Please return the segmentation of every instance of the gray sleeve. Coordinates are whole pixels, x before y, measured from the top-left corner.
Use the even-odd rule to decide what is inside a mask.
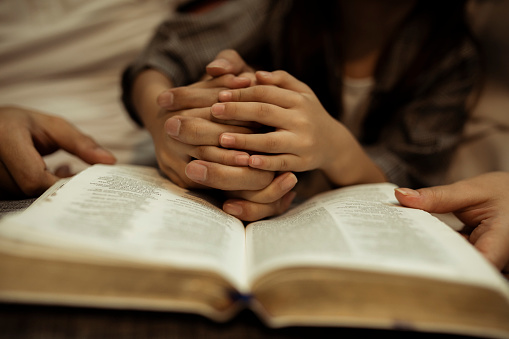
[[[137,123],[141,123],[130,101],[132,84],[137,75],[142,71],[149,68],[156,69],[169,77],[175,86],[183,86],[197,81],[205,72],[205,66],[214,59],[219,52],[225,49],[236,49],[241,55],[245,52],[252,50],[266,38],[262,32],[266,27],[267,18],[272,5],[271,0],[231,0],[214,9],[201,14],[177,12],[161,24],[148,45],[140,55],[124,72],[122,78],[122,100],[130,115]]]

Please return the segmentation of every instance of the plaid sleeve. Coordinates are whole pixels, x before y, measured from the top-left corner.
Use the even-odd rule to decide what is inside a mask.
[[[122,76],[122,100],[127,111],[136,122],[141,125],[141,122],[130,100],[131,96],[131,87],[137,75],[142,71],[149,68],[156,69],[169,77],[175,86],[187,85],[196,81],[204,74],[206,65],[214,59],[219,52],[225,49],[234,49],[240,52],[251,49],[263,39],[262,29],[267,18],[267,14],[271,7],[271,0],[232,0],[223,2],[209,10],[196,12],[192,11],[178,11],[159,26],[149,44],[134,62],[126,68]]]

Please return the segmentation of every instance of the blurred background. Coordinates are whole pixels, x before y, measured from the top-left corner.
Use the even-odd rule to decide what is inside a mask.
[[[120,77],[123,70],[136,56],[148,41],[157,25],[172,13],[179,2],[175,0],[1,0],[0,4],[0,106],[16,105],[47,113],[64,117],[115,154],[120,163],[154,164],[154,156],[152,142],[148,134],[136,126],[126,114],[120,100]],[[63,165],[69,165],[74,173],[82,169],[87,165],[62,151],[45,158],[49,168],[54,169]]]
[[[177,5],[187,2],[187,0],[1,0],[0,5],[0,106],[15,105],[65,117],[114,153],[121,163],[155,164],[152,143],[148,134],[136,126],[125,113],[120,101],[120,75],[125,66],[137,55],[147,42],[157,24],[173,13]],[[449,182],[491,170],[509,170],[509,0],[470,0],[473,28],[486,52],[487,82],[480,100],[465,130],[464,142],[455,155],[449,173]],[[86,164],[62,152],[45,158],[49,168],[54,169],[62,165],[69,165],[73,172],[81,170]]]
[[[509,171],[509,0],[471,0],[469,5],[472,21],[472,27],[485,53],[486,81],[483,92],[470,120],[467,124],[464,134],[464,141],[455,154],[449,173],[448,181],[453,181],[465,178],[488,171],[499,170]]]

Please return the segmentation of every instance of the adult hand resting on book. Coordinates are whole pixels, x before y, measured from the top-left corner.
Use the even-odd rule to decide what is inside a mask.
[[[134,102],[145,126],[152,135],[160,168],[172,181],[183,187],[202,188],[213,188],[225,191],[231,199],[224,202],[224,210],[242,220],[251,221],[281,213],[288,208],[294,196],[290,191],[297,182],[296,176],[291,173],[283,173],[277,176],[275,172],[249,168],[247,164],[249,153],[219,147],[219,135],[225,132],[250,133],[260,125],[243,122],[229,121],[218,122],[211,119],[210,106],[217,101],[218,92],[227,88],[242,88],[250,85],[249,69],[239,55],[225,50],[207,68],[208,75],[202,80],[189,86],[173,87],[171,81],[162,74],[154,70],[148,70],[139,75],[134,88]]]
[[[47,168],[42,156],[50,154],[60,149],[75,155],[89,164],[101,163],[106,164],[112,164],[116,162],[115,157],[108,151],[102,148],[92,139],[62,118],[18,107],[0,107],[0,198],[17,198],[37,196],[43,192],[61,177],[72,175],[67,170],[63,169],[52,174]]]
[[[452,212],[469,228],[474,230],[467,236],[470,242],[490,261],[499,269],[506,272],[509,270],[509,172],[491,172],[467,179],[448,185],[438,186],[413,190],[406,188],[398,188],[395,192],[396,197],[402,205],[425,210],[434,213],[445,213]]]

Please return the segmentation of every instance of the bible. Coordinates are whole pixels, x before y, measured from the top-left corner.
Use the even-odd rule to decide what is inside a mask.
[[[294,206],[281,216],[246,224],[221,210],[219,201],[207,192],[185,190],[165,179],[156,168],[128,165],[93,165],[70,179],[57,183],[24,211],[0,219],[0,301],[58,305],[185,312],[200,314],[217,321],[228,321],[242,308],[249,307],[269,326],[338,326],[387,329],[404,328],[410,330],[475,336],[509,338],[509,283],[460,233],[429,213],[400,206],[394,196],[395,185],[387,183],[358,185],[325,192]]]

